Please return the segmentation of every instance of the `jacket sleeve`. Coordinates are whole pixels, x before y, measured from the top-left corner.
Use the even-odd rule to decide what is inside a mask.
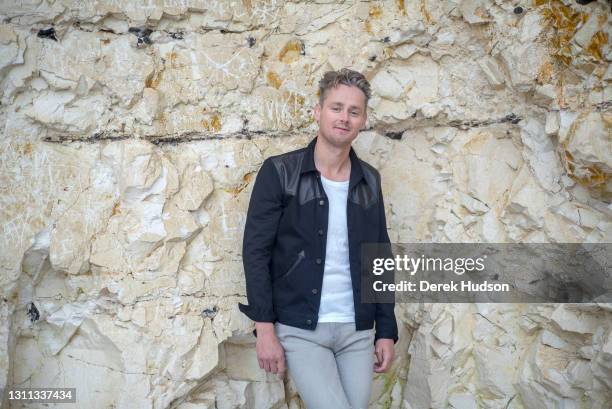
[[[279,177],[272,161],[268,158],[263,163],[256,178],[250,200],[245,226],[243,242],[243,263],[246,281],[246,287],[248,306],[239,302],[239,309],[252,320],[256,322],[275,322],[276,318],[273,307],[272,286],[270,267],[273,247],[276,239],[278,225],[283,210],[282,189]]]
[[[376,325],[375,334],[375,341],[381,338],[389,339],[393,339],[396,344],[398,340],[398,329],[394,311],[395,303],[377,303],[376,308],[375,321]],[[381,186],[379,193],[379,199],[380,203],[379,208],[379,224],[380,228],[379,237],[379,242],[385,244],[385,253],[389,253],[388,257],[392,257],[390,246],[390,240],[387,232],[387,228],[384,203]]]

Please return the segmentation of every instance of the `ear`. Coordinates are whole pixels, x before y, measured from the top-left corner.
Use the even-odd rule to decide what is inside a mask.
[[[317,103],[314,108],[314,117],[317,123],[319,123],[321,108],[319,103]]]

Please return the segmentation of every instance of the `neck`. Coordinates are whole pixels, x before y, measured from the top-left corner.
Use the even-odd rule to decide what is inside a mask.
[[[334,146],[328,143],[322,138],[318,136],[314,151],[314,156],[315,166],[324,177],[334,180],[346,180],[350,175],[350,170],[351,164],[349,155],[351,144],[341,147]]]

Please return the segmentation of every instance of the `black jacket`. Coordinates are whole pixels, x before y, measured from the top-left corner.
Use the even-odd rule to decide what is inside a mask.
[[[258,322],[279,322],[290,326],[314,330],[317,324],[325,260],[328,219],[328,201],[314,162],[315,137],[306,148],[267,158],[259,171],[253,189],[248,210],[243,243],[243,263],[245,272],[248,306],[239,302],[239,309],[252,320]],[[371,329],[376,321],[375,339],[386,338],[398,341],[398,332],[393,303],[360,303],[361,243],[389,243],[379,171],[360,159],[351,147],[350,153],[351,169],[347,207],[347,216],[350,266],[352,280],[356,330]]]

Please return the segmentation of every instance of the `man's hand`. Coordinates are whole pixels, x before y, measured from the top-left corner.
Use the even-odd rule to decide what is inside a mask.
[[[277,373],[279,379],[283,379],[286,367],[284,350],[275,333],[274,324],[265,322],[257,322],[256,327],[257,333],[256,350],[260,368],[264,369],[267,372]]]
[[[374,371],[378,373],[383,373],[387,371],[390,367],[394,357],[394,339],[389,339],[381,338],[376,341],[375,345],[375,349],[376,361],[374,365]]]

